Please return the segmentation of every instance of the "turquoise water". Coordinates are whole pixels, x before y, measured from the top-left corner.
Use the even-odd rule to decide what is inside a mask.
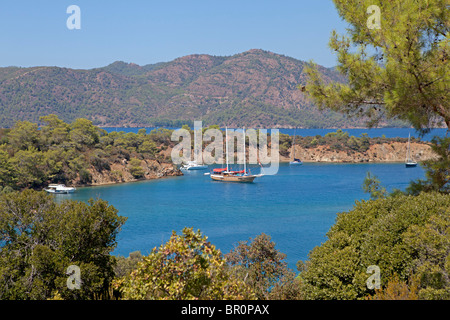
[[[404,190],[411,180],[425,177],[422,167],[405,168],[404,164],[331,164],[305,163],[300,166],[292,166],[281,164],[277,175],[260,177],[251,184],[213,182],[203,171],[192,171],[183,176],[115,185],[81,188],[73,195],[57,195],[57,197],[84,201],[98,197],[107,201],[119,210],[119,215],[129,217],[118,237],[118,247],[112,254],[126,256],[131,252],[138,250],[145,254],[168,240],[173,230],[180,232],[185,226],[200,230],[224,253],[228,253],[238,241],[247,240],[263,233],[270,235],[278,250],[286,254],[289,266],[294,269],[297,260],[306,260],[309,251],[326,240],[325,234],[334,223],[337,213],[350,210],[357,199],[369,199],[368,195],[363,192],[361,187],[367,171],[375,174],[388,189],[397,188]],[[253,167],[253,173],[259,173],[259,167]]]

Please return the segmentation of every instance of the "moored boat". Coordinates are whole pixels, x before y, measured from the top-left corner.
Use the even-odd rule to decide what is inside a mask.
[[[407,152],[405,164],[406,167],[415,167],[417,166],[417,162],[412,159],[410,149],[410,136],[409,134],[408,141]]]
[[[293,147],[292,145],[293,151],[293,160],[288,163],[291,165],[301,165],[302,163],[301,159],[295,158],[295,143],[296,133],[294,129]]]
[[[205,165],[197,164],[197,162],[195,161],[190,161],[179,168],[182,170],[202,170],[207,169],[207,166]]]
[[[74,193],[76,189],[77,188],[72,187],[68,187],[62,184],[51,184],[47,187],[49,188],[44,189],[46,192],[56,194],[63,194]]]
[[[215,181],[230,182],[253,182],[256,177],[262,176],[262,174],[258,175],[253,175],[248,172],[246,168],[245,144],[245,129],[243,130],[244,142],[244,169],[240,171],[235,171],[229,170],[228,159],[228,132],[226,127],[226,168],[217,168],[212,170],[214,171],[210,175],[211,179]]]

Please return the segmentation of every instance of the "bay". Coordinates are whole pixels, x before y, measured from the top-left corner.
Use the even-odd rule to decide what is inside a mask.
[[[395,188],[404,190],[412,179],[424,178],[424,171],[421,167],[407,168],[402,163],[366,163],[362,164],[306,163],[300,166],[292,166],[282,163],[277,174],[256,179],[253,184],[244,184],[213,182],[203,171],[188,172],[183,176],[105,186],[79,188],[76,193],[69,195],[57,195],[58,199],[69,199],[85,201],[91,198],[100,198],[106,200],[119,210],[119,215],[129,217],[118,237],[118,246],[112,254],[126,256],[131,252],[139,250],[144,255],[149,254],[152,249],[166,242],[174,230],[179,234],[184,227],[199,229],[224,253],[228,253],[240,241],[244,241],[263,233],[270,235],[278,250],[287,255],[286,261],[293,270],[298,260],[306,260],[310,251],[326,240],[326,233],[335,221],[337,213],[351,210],[356,201],[370,197],[362,191],[362,183],[368,171],[377,176],[388,190]],[[259,167],[251,166],[252,173],[259,173]]]

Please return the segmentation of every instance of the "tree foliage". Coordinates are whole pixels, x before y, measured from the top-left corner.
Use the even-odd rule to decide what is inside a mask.
[[[336,222],[327,233],[327,241],[310,252],[309,260],[304,263],[305,269],[300,275],[302,294],[305,299],[361,299],[376,292],[367,288],[366,283],[369,276],[366,272],[369,265],[377,265],[381,271],[381,286],[386,289],[390,280],[397,276],[399,282],[408,284],[416,281],[418,299],[450,299],[450,262],[450,195],[435,193],[423,193],[417,196],[398,195],[374,200],[357,202],[353,210],[338,214]]]
[[[114,276],[114,260],[110,254],[116,245],[116,236],[126,219],[117,215],[117,210],[102,200],[92,200],[87,203],[67,200],[57,204],[51,196],[43,192],[26,190],[22,192],[13,192],[0,195],[0,299],[47,299],[56,296],[66,299],[90,299],[108,296],[110,286]],[[81,271],[81,287],[77,290],[70,290],[67,285],[67,268],[72,265],[78,266]]]
[[[372,174],[368,171],[366,177],[364,180],[362,188],[363,188],[364,192],[368,193],[370,194],[372,199],[384,198],[388,195],[386,189],[380,185],[380,182],[376,176],[370,175]]]
[[[426,171],[426,180],[422,179],[411,182],[410,186],[407,189],[407,193],[415,195],[419,194],[421,192],[426,192],[435,191],[450,194],[450,137],[441,138],[439,137],[434,137],[432,141],[434,143],[430,146],[438,158],[425,161],[421,164]]]
[[[95,126],[87,119],[77,119],[71,124],[65,123],[55,115],[48,115],[40,118],[42,126],[25,121],[18,121],[13,128],[2,130],[0,134],[0,186],[16,189],[23,189],[27,188],[40,189],[50,183],[87,184],[91,182],[93,171],[110,171],[113,163],[132,159],[130,169],[133,176],[140,179],[145,173],[140,164],[140,160],[165,160],[158,153],[171,144],[171,130],[163,129],[152,130],[148,135],[144,130],[137,133],[114,132],[108,133],[102,129]]]
[[[329,84],[324,83],[317,68],[312,63],[306,70],[309,78],[305,89],[308,94],[320,106],[351,115],[364,116],[372,120],[371,125],[375,125],[384,113],[390,118],[399,118],[411,123],[416,129],[425,131],[434,123],[442,121],[450,128],[450,75],[449,71],[450,43],[449,35],[450,23],[450,9],[446,0],[397,0],[393,1],[353,0],[333,0],[339,14],[349,24],[348,35],[340,36],[334,31],[330,40],[329,46],[337,53],[338,63],[337,69],[347,77],[347,83],[333,82]],[[378,6],[380,10],[381,28],[369,28],[367,22],[370,18],[367,9],[373,5]]]
[[[300,295],[297,281],[295,278],[295,273],[288,268],[285,259],[286,255],[276,250],[275,244],[268,235],[264,233],[248,241],[241,241],[235,248],[235,249],[226,255],[227,262],[233,267],[233,271],[238,277],[242,279],[253,289],[258,299],[298,299]]]
[[[154,248],[150,255],[143,257],[137,268],[128,275],[115,283],[123,299],[140,300],[144,299],[181,300],[191,300],[195,299],[210,300],[239,299],[253,299],[253,294],[249,287],[242,281],[233,277],[228,268],[225,259],[219,250],[214,247],[200,231],[194,232],[192,228],[184,228],[181,235],[177,235],[174,231],[168,242],[158,248]]]

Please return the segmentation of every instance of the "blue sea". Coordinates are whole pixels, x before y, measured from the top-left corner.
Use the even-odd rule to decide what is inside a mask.
[[[214,182],[202,171],[187,172],[184,176],[105,186],[80,188],[73,195],[56,195],[61,199],[65,198],[86,201],[91,198],[102,198],[118,209],[120,215],[129,217],[118,237],[118,246],[112,254],[126,256],[131,252],[139,250],[144,255],[167,241],[174,230],[179,234],[184,227],[192,227],[201,231],[217,247],[225,254],[232,250],[238,242],[248,240],[262,233],[269,235],[275,243],[278,250],[287,255],[286,260],[293,271],[298,260],[307,260],[309,251],[326,240],[326,233],[335,221],[337,213],[351,210],[356,201],[370,198],[363,191],[361,186],[368,171],[377,176],[383,185],[390,190],[396,188],[404,190],[411,180],[424,177],[424,170],[419,166],[412,168],[405,168],[404,164],[390,163],[386,164],[357,164],[305,163],[299,166],[281,164],[277,174],[256,179],[254,183],[248,184]],[[259,173],[259,167],[251,167],[252,173]]]

